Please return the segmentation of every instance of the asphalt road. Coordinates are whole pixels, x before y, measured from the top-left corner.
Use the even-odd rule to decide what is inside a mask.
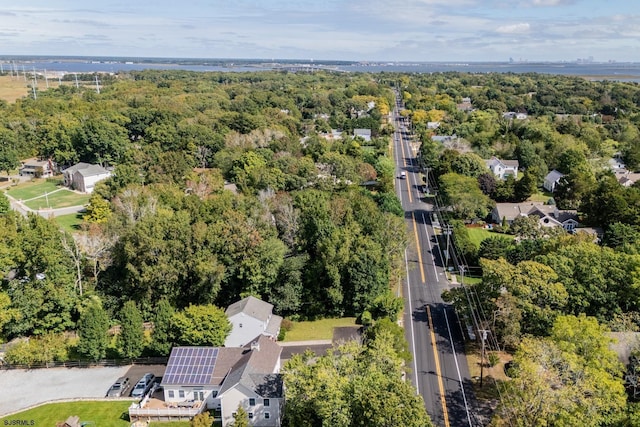
[[[404,322],[407,339],[414,358],[412,371],[409,376],[424,400],[427,411],[435,425],[444,427],[481,425],[474,417],[475,400],[472,395],[469,371],[464,351],[462,329],[454,309],[442,301],[441,292],[451,286],[444,273],[442,249],[438,247],[431,221],[432,207],[420,192],[422,184],[414,153],[415,147],[411,146],[408,133],[404,128],[409,125],[402,122],[397,112],[401,108],[398,103],[396,110],[396,131],[394,135],[394,150],[397,169],[396,191],[402,203],[411,243],[405,254],[407,278],[404,284],[405,312]],[[401,171],[406,171],[406,178],[401,178]]]

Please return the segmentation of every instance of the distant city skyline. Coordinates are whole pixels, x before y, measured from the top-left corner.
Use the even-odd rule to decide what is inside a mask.
[[[510,61],[597,61],[640,62],[640,2],[625,0],[376,0],[245,0],[227,1],[187,0],[179,1],[157,0],[103,0],[97,4],[74,0],[24,0],[5,7],[0,12],[0,55],[36,55],[216,58],[275,58],[365,61]]]

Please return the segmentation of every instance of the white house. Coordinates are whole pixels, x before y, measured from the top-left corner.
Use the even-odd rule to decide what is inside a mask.
[[[557,185],[562,177],[565,175],[554,169],[545,176],[543,186],[546,190],[553,193]]]
[[[230,305],[225,312],[232,326],[232,330],[225,342],[225,347],[241,347],[251,342],[258,336],[263,335],[276,339],[279,333],[282,317],[272,314],[273,305],[252,296],[250,296]]]
[[[359,137],[363,138],[366,142],[370,142],[371,140],[371,129],[354,129],[353,133],[354,137]]]
[[[490,169],[493,174],[501,179],[505,179],[506,176],[511,175],[515,178],[517,178],[519,164],[518,160],[502,160],[494,156],[492,156],[490,160],[486,160],[487,167]]]
[[[538,216],[540,227],[561,227],[570,232],[576,229],[579,225],[577,211],[573,210],[560,210],[554,205],[546,205],[541,203],[529,202],[521,203],[497,203],[491,214],[491,218],[494,223],[500,224],[504,221],[510,225],[518,216]]]
[[[229,426],[233,421],[233,414],[239,406],[244,407],[249,415],[251,426],[280,427],[284,401],[283,396],[282,377],[279,375],[281,348],[274,340],[265,336],[259,336],[255,341],[244,347],[229,348],[223,347],[173,347],[161,382],[162,392],[162,399],[144,398],[139,404],[133,403],[128,410],[131,422],[153,420],[170,421],[187,420],[206,410],[216,409],[222,412],[222,426]]]
[[[105,179],[111,176],[111,172],[99,165],[95,165],[81,162],[62,171],[64,178],[64,184],[69,187],[85,193],[92,193],[96,183]]]

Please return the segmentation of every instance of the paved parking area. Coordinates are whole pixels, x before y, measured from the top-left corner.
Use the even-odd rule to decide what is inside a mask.
[[[57,368],[26,370],[0,370],[0,416],[43,402],[51,400],[69,398],[100,398],[105,397],[107,391],[115,380],[126,373],[132,367],[128,366],[120,367],[68,368]]]

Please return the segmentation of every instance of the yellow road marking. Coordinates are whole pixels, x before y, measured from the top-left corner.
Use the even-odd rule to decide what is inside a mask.
[[[418,259],[420,270],[422,283],[425,283],[425,276],[423,263],[422,258],[422,251],[420,246],[416,223],[415,212],[412,212],[413,225],[415,238],[416,240],[416,246],[418,255]]]
[[[447,408],[441,371],[437,350],[435,336],[430,308],[427,304],[426,309],[428,318],[430,333],[434,356],[436,372],[437,375],[440,394],[440,398],[443,412],[445,427],[450,427]]]

